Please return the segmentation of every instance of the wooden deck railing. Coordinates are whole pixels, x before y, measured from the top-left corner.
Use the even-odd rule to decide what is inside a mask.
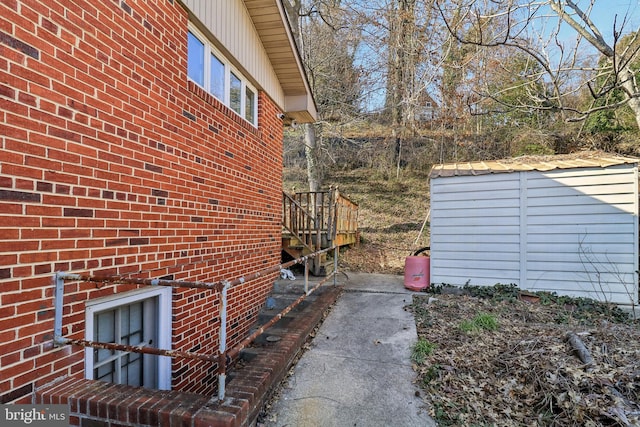
[[[287,232],[296,237],[310,249],[317,250],[328,247],[334,244],[341,245],[355,243],[358,223],[358,205],[343,195],[336,188],[328,191],[308,192],[298,192],[292,195],[283,192],[283,228]]]
[[[300,203],[300,199],[283,192],[283,230],[295,237],[312,252],[315,247],[313,242],[311,230],[317,230],[316,222],[312,213],[304,206]]]
[[[340,246],[356,243],[358,227],[358,205],[346,197],[341,195],[337,189],[334,190],[335,210],[335,228],[333,241],[335,245]]]

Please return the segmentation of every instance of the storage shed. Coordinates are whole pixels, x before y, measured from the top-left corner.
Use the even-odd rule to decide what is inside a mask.
[[[570,156],[523,157],[508,160],[435,165],[431,172],[431,282],[436,284],[473,285],[516,284],[522,289],[534,291],[552,291],[562,295],[578,296],[622,304],[638,304],[638,159],[600,153],[584,153]]]

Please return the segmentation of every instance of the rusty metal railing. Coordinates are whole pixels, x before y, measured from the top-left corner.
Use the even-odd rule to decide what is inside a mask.
[[[69,345],[131,352],[179,358],[195,359],[205,361],[218,363],[218,400],[225,400],[226,374],[228,361],[236,356],[266,330],[274,324],[330,279],[333,278],[333,284],[336,285],[336,275],[338,271],[338,257],[339,251],[337,245],[276,266],[261,270],[252,274],[234,279],[215,282],[182,281],[158,279],[144,279],[128,278],[120,276],[96,276],[59,272],[55,273],[53,279],[55,288],[54,303],[54,345],[59,346]],[[64,289],[65,281],[74,281],[155,286],[165,286],[177,288],[190,288],[207,289],[220,292],[220,317],[219,350],[217,355],[199,353],[143,346],[135,346],[113,343],[67,338],[62,335],[63,325]],[[231,288],[303,262],[305,269],[304,294],[259,328],[253,333],[232,348],[227,351],[227,315],[228,307],[227,292]],[[308,273],[308,261],[328,251],[333,251],[334,268],[332,273],[309,290]]]

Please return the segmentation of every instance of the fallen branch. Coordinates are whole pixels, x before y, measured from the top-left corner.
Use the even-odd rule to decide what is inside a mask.
[[[603,319],[611,319],[605,310],[590,310],[582,313],[563,301],[532,305],[513,299],[478,298],[466,296],[428,295],[414,297],[412,307],[415,313],[418,336],[438,345],[425,364],[417,368],[422,398],[432,405],[432,415],[440,425],[470,426],[490,424],[503,427],[517,427],[535,424],[545,425],[640,426],[640,387],[636,387],[640,373],[640,329],[636,323],[603,323]],[[463,320],[473,318],[479,313],[500,313],[501,326],[499,331],[472,335],[462,335],[460,325]],[[568,331],[573,332],[589,351],[592,358],[593,370],[588,372],[569,342]],[[437,309],[427,304],[430,297],[438,297]],[[566,314],[566,322],[558,323],[559,313]]]
[[[590,353],[581,339],[575,333],[570,331],[566,334],[566,338],[576,353],[578,357],[583,363],[585,366],[587,371],[592,371],[594,363]]]

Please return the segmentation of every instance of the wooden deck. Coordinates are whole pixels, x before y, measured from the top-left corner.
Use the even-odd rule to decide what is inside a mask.
[[[295,258],[310,254],[319,250],[335,246],[355,245],[358,241],[358,205],[339,193],[338,189],[332,189],[328,191],[312,192],[298,192],[292,195],[283,192],[283,211],[282,250]],[[321,257],[322,259],[314,260],[313,274],[319,275],[323,274],[323,267],[327,257]]]

